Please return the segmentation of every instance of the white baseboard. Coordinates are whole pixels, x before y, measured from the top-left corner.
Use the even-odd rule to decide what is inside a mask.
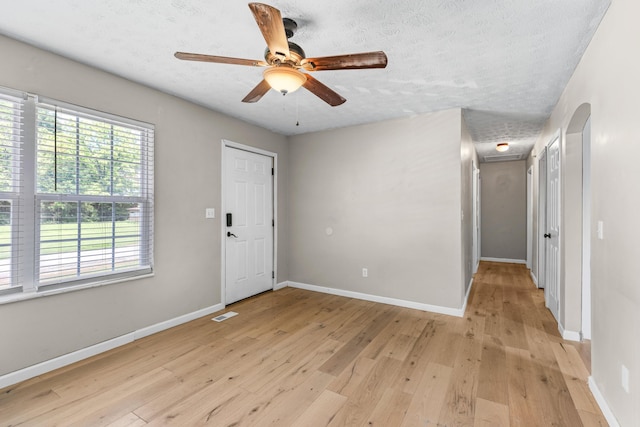
[[[530,271],[530,275],[532,280],[536,287],[538,287],[538,283],[537,278],[534,274],[533,271]]]
[[[134,341],[133,333],[129,333],[73,352],[9,373],[0,376],[0,389],[29,379],[82,360]]]
[[[289,281],[288,286],[296,288],[318,292],[340,296],[381,303],[419,310],[460,317],[464,316],[464,308],[453,308],[433,305],[398,299],[362,293],[333,288],[319,286]]]
[[[589,388],[591,391],[606,420],[609,423],[610,427],[621,427],[614,415],[607,403],[604,397],[600,391],[595,381],[592,376],[589,376],[588,381]]]
[[[196,319],[224,309],[224,304],[217,304],[212,306],[143,328],[137,330],[120,336],[64,355],[12,372],[0,376],[0,389],[26,380],[107,351],[126,344],[147,336]]]
[[[284,288],[289,286],[288,281],[283,281],[285,282],[278,283],[274,286],[273,290],[276,291]]]
[[[134,341],[156,333],[179,325],[213,313],[224,309],[225,305],[221,303],[171,319],[143,328],[137,330],[133,332],[134,336]]]
[[[581,340],[580,332],[565,330],[563,326],[559,321],[558,323],[558,329],[561,335],[564,340],[580,342]]]
[[[517,259],[499,258],[485,257],[481,257],[481,261],[497,262],[504,263],[509,263],[522,264],[526,265],[526,260]]]
[[[459,317],[463,317],[466,310],[467,305],[470,293],[473,283],[473,276],[470,280],[469,285],[466,292],[461,310],[461,316]]]

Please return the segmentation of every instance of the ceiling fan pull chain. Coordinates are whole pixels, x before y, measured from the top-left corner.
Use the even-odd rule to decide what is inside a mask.
[[[299,126],[299,93],[297,93],[296,96],[296,126]]]

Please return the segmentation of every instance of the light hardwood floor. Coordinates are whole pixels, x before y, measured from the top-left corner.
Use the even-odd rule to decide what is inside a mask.
[[[607,425],[586,384],[588,373],[577,348],[561,339],[554,320],[544,304],[542,291],[535,289],[524,266],[483,262],[476,276],[465,317],[459,318],[289,288],[263,294],[228,307],[240,315],[220,323],[212,322],[210,315],[0,391],[0,425],[127,426],[161,425],[264,426],[581,426]]]

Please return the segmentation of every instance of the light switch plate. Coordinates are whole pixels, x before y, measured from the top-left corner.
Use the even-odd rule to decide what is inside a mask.
[[[603,240],[603,221],[598,221],[597,224],[597,235],[598,239]]]
[[[629,393],[629,386],[630,376],[628,368],[623,364],[621,367],[621,384],[626,393]]]
[[[215,208],[206,208],[205,211],[205,218],[210,219],[215,218]]]

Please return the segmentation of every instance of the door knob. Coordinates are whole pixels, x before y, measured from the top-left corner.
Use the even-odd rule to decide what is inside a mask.
[[[232,237],[237,238],[238,236],[230,232],[227,232],[227,237]]]
[[[547,233],[542,236],[545,238],[551,238],[551,234],[549,233]]]

